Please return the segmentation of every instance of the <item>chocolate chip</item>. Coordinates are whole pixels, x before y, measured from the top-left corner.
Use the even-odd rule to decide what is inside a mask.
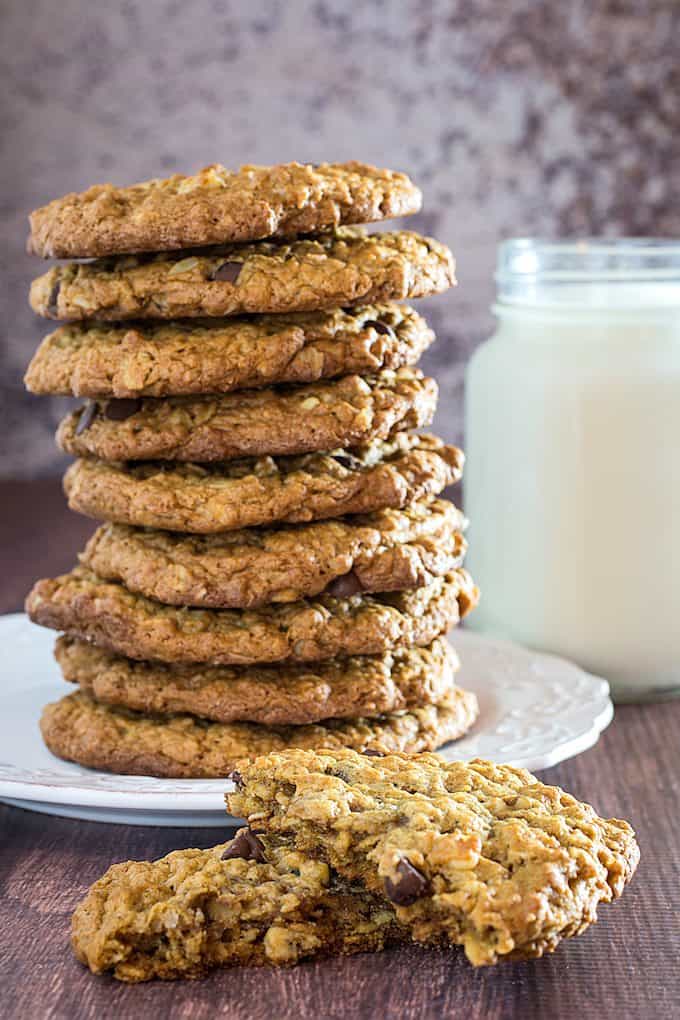
[[[390,901],[399,906],[407,906],[416,902],[426,891],[428,887],[428,879],[404,857],[397,864],[396,870],[399,877],[397,882],[393,882],[390,878],[386,878],[384,884],[386,895]]]
[[[88,401],[85,406],[81,409],[80,416],[75,431],[75,435],[79,436],[89,428],[98,414],[98,404],[94,401]]]
[[[234,769],[227,776],[234,784],[237,790],[244,790],[244,785],[242,777],[238,770]]]
[[[239,831],[233,841],[225,850],[222,855],[221,859],[226,860],[238,858],[246,860],[253,860],[262,863],[266,861],[263,844],[248,827]]]
[[[363,588],[355,572],[351,569],[348,573],[334,579],[327,587],[326,593],[337,598],[346,598],[363,591]]]
[[[390,335],[393,339],[395,335],[393,329],[388,325],[377,320],[365,320],[363,325],[367,328],[372,327],[378,334],[385,335]]]
[[[142,400],[138,398],[118,398],[108,400],[104,411],[104,415],[108,420],[115,421],[124,421],[139,411],[142,405]]]
[[[332,457],[337,463],[346,468],[355,470],[362,466],[362,462],[357,458],[350,454],[336,454]]]
[[[57,280],[53,286],[48,299],[47,310],[50,315],[57,316],[58,314],[58,299],[61,287],[61,281]]]
[[[234,284],[236,283],[240,274],[243,263],[234,261],[229,261],[220,265],[212,274],[210,280],[217,281],[228,282]]]
[[[368,748],[364,748],[361,752],[364,756],[375,757],[383,757],[385,756],[384,752],[380,751],[376,749]]]

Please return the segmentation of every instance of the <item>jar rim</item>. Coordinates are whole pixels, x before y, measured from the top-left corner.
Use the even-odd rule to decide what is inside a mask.
[[[499,303],[542,305],[585,304],[590,307],[605,305],[613,300],[629,306],[680,307],[680,239],[645,237],[600,238],[592,237],[556,240],[525,237],[505,240],[499,244],[495,278]]]

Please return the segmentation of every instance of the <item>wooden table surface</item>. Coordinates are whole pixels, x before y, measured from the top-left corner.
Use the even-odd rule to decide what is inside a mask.
[[[94,978],[72,958],[68,944],[69,915],[89,884],[113,862],[129,858],[155,858],[179,847],[212,845],[228,835],[217,830],[126,827],[58,819],[0,805],[0,1016],[3,1020],[169,1018],[229,1017],[233,1020],[270,1020],[382,1018],[420,1020],[448,1017],[476,1020],[630,1018],[680,1018],[680,703],[621,707],[596,748],[542,774],[542,778],[594,803],[602,814],[628,818],[637,830],[643,854],[638,873],[620,901],[601,910],[601,921],[582,936],[562,944],[553,956],[532,962],[473,971],[460,952],[402,948],[380,954],[308,963],[290,971],[241,969],[217,973],[204,981],[124,986],[108,978]],[[55,481],[0,483],[2,554],[0,580],[0,612],[16,611],[33,579],[69,568],[92,524],[67,512]]]

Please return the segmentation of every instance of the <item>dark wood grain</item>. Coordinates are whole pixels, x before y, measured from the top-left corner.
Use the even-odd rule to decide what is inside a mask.
[[[122,827],[59,819],[0,806],[0,1017],[13,1020],[165,1018],[187,1020],[219,1016],[239,1020],[351,1020],[355,1018],[500,1020],[541,1018],[586,1020],[680,1018],[680,702],[660,705],[622,708],[596,748],[541,775],[544,780],[562,785],[606,814],[630,818],[638,832],[643,858],[637,875],[621,901],[602,909],[600,922],[581,937],[562,944],[554,956],[526,964],[508,964],[480,971],[473,970],[458,951],[439,952],[415,948],[307,964],[291,971],[234,970],[218,973],[202,982],[123,986],[108,978],[94,978],[75,962],[68,948],[69,915],[89,884],[117,859],[157,857],[177,847],[210,845],[226,836],[219,830]],[[66,513],[56,482],[1,485],[3,539],[0,610],[18,609],[26,588],[35,577],[67,568],[92,525]]]

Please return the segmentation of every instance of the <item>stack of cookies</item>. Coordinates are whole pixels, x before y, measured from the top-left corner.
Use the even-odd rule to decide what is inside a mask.
[[[55,201],[31,215],[30,250],[45,257],[89,259],[58,265],[32,283],[30,304],[39,315],[68,321],[43,341],[25,377],[31,392],[88,398],[58,429],[58,445],[78,458],[65,475],[69,506],[102,522],[69,575],[37,582],[26,603],[32,620],[63,632],[55,649],[64,677],[79,689],[44,710],[41,726],[46,745],[61,758],[109,771],[175,777],[225,777],[238,759],[285,747],[432,750],[467,731],[477,715],[475,696],[454,684],[458,660],[444,636],[477,602],[477,589],[462,567],[464,518],[438,494],[462,475],[462,452],[416,430],[429,424],[436,407],[437,385],[413,366],[434,335],[414,309],[393,302],[435,294],[454,284],[454,261],[446,246],[410,232],[368,234],[353,225],[418,211],[422,196],[406,175],[353,163],[243,168],[233,174],[220,167],[122,189],[102,185]]]

